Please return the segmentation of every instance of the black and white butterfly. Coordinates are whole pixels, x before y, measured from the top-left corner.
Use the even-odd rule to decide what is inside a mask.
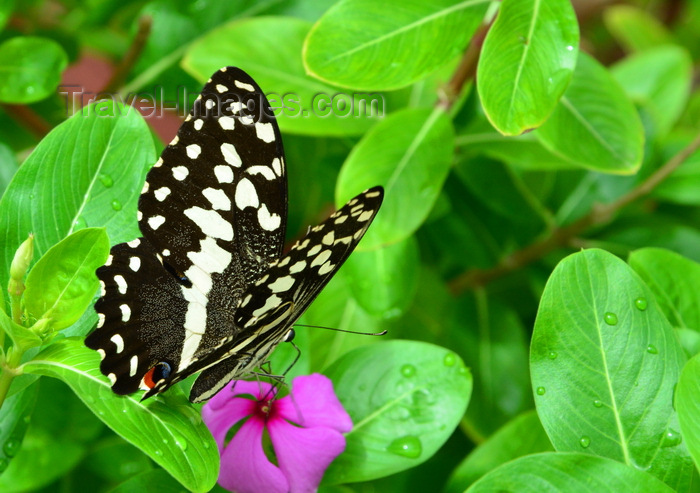
[[[287,190],[285,164],[280,132],[268,102],[259,86],[241,69],[226,67],[215,73],[205,85],[190,114],[148,175],[139,200],[138,221],[143,237],[113,247],[106,264],[96,271],[103,290],[95,306],[99,319],[97,329],[86,338],[85,344],[102,355],[101,370],[111,381],[114,393],[129,394],[143,388],[145,398],[155,395],[195,372],[202,372],[191,389],[190,400],[197,403],[209,399],[232,379],[244,376],[263,364],[273,349],[289,335],[292,326],[351,253],[371,223],[382,203],[383,189],[379,186],[363,192],[310,231],[283,256],[287,209]]]

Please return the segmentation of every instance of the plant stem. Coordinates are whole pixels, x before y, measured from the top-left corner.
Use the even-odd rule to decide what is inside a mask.
[[[451,280],[448,285],[453,294],[457,295],[467,290],[482,286],[489,282],[522,268],[558,248],[567,245],[576,237],[592,226],[596,226],[609,223],[617,212],[631,203],[647,195],[670,175],[700,147],[700,132],[692,142],[674,156],[644,181],[629,192],[610,204],[601,204],[594,206],[590,212],[571,224],[563,227],[556,227],[545,237],[507,256],[495,267],[488,269],[470,269]]]
[[[13,380],[17,376],[22,373],[18,369],[22,357],[23,351],[18,349],[15,345],[7,349],[7,359],[3,362],[2,371],[0,374],[0,407],[1,409]]]

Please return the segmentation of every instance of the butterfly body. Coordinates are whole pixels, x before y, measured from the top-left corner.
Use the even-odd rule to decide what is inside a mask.
[[[139,202],[138,224],[144,237],[114,246],[106,264],[97,271],[103,294],[94,306],[99,316],[98,328],[86,338],[86,345],[102,355],[101,371],[111,379],[113,391],[122,395],[145,389],[144,399],[161,392],[195,372],[202,372],[192,388],[190,399],[195,402],[207,400],[232,379],[242,377],[263,363],[358,243],[377,212],[384,194],[380,186],[363,192],[307,234],[283,255],[287,210],[286,170],[280,133],[267,100],[258,85],[240,69],[228,67],[215,73],[205,86],[190,115],[147,176]]]

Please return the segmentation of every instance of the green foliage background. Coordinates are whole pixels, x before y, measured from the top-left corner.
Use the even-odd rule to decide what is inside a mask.
[[[630,0],[624,3],[559,0],[458,0],[410,1],[331,0],[27,1],[0,1],[0,323],[0,491],[217,491],[218,453],[196,407],[186,400],[188,381],[151,400],[115,396],[98,368],[99,356],[81,343],[98,318],[91,307],[98,290],[94,270],[105,262],[109,246],[137,237],[136,204],[146,173],[171,135],[157,135],[157,117],[145,118],[131,105],[135,95],[155,95],[156,103],[182,101],[183,88],[193,97],[213,72],[230,64],[244,69],[261,85],[278,112],[289,167],[289,241],[363,189],[380,184],[387,194],[382,209],[357,251],[305,314],[301,323],[389,335],[375,338],[300,327],[296,341],[303,354],[288,377],[319,371],[329,376],[357,428],[347,435],[347,450],[327,470],[321,493],[512,491],[699,491],[700,431],[700,115],[700,0]],[[82,67],[106,73],[101,102],[71,109],[56,86],[70,81],[66,68]],[[272,370],[282,372],[297,354],[284,344],[272,356]],[[24,240],[33,233],[33,256]]]

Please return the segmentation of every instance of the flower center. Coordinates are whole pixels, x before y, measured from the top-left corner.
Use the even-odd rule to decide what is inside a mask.
[[[261,418],[267,421],[273,411],[273,407],[274,399],[265,399],[257,402],[256,409],[255,413]]]

